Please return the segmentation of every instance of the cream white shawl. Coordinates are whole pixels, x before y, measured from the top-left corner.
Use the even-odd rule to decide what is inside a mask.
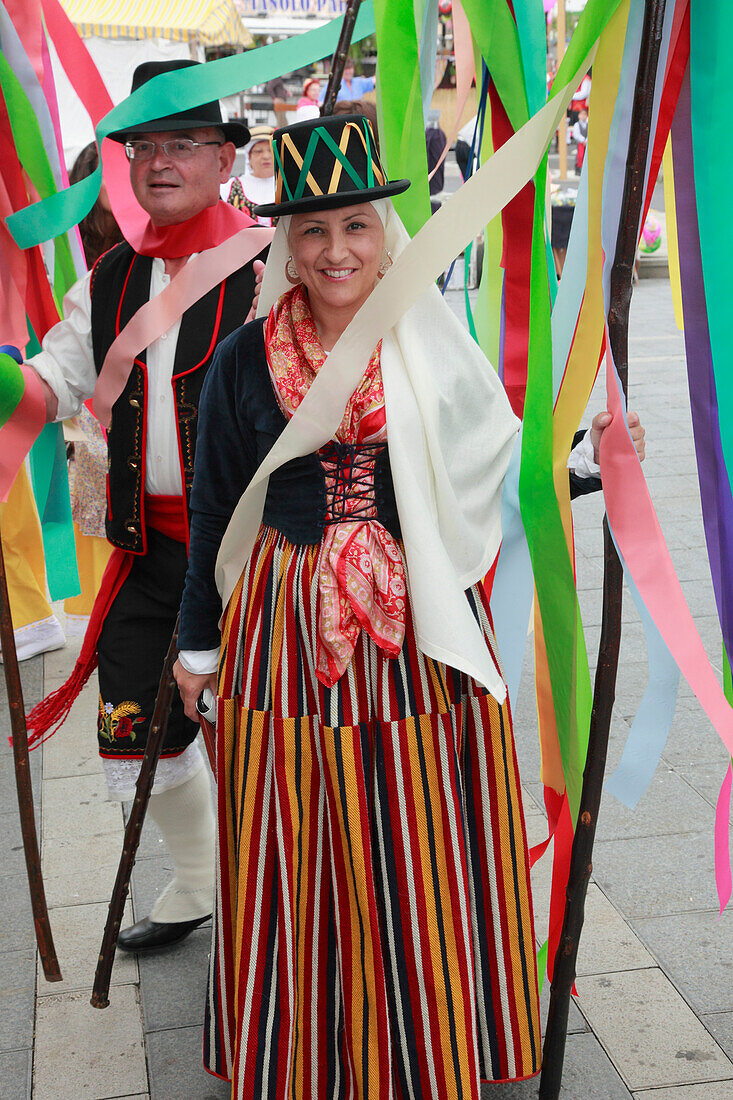
[[[500,547],[501,488],[519,426],[493,368],[434,286],[405,308],[399,320],[385,332],[383,316],[388,301],[392,311],[403,290],[399,269],[389,271],[337,342],[304,399],[241,498],[223,538],[216,565],[216,581],[225,608],[251,552],[261,520],[269,475],[289,459],[312,453],[334,436],[346,405],[380,337],[384,340],[381,359],[391,468],[404,543],[411,602],[418,644],[423,653],[472,675],[501,702],[507,694],[463,592],[486,573]],[[271,246],[257,312],[264,315],[288,286],[283,273],[289,252],[285,219],[281,219]],[[396,259],[410,240],[390,201],[380,200],[375,205],[385,225],[385,245]]]

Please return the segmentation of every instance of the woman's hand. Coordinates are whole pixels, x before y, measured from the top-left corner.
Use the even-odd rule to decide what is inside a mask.
[[[257,260],[253,260],[253,268],[255,279],[253,298],[250,310],[245,320],[245,324],[255,320],[257,308],[265,266],[264,262]]]
[[[198,724],[199,716],[195,705],[204,688],[209,687],[215,697],[217,693],[217,672],[199,675],[188,672],[183,666],[178,658],[173,666],[173,673],[184,705],[185,715]]]
[[[645,431],[636,412],[628,411],[628,423],[630,434],[640,461],[645,459]],[[594,417],[591,425],[590,434],[594,450],[594,461],[599,464],[599,447],[601,436],[606,427],[611,423],[612,417],[608,411],[603,411]]]

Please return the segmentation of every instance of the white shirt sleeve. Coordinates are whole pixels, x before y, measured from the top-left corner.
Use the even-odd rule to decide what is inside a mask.
[[[84,401],[93,394],[97,376],[94,364],[91,329],[91,304],[90,287],[91,271],[73,285],[65,296],[63,304],[63,319],[48,331],[42,342],[42,351],[27,361],[50,387],[58,399],[57,421],[61,421],[77,414]]]
[[[207,675],[217,671],[219,658],[219,648],[203,651],[195,651],[181,650],[178,655],[181,663],[185,670],[194,675]]]
[[[567,468],[577,476],[581,478],[600,477],[600,466],[594,461],[594,449],[588,429],[582,439],[570,453],[567,463]]]

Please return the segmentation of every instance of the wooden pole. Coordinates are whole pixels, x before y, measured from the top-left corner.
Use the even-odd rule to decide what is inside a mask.
[[[129,885],[157,766],[166,732],[176,685],[173,675],[173,666],[177,657],[178,618],[177,619],[161,675],[140,773],[137,780],[135,797],[125,831],[122,852],[110,903],[92,991],[91,1006],[102,1009],[109,1005],[109,985],[123,913],[129,890]]]
[[[602,623],[589,734],[589,742],[578,818],[572,849],[563,926],[555,963],[544,1048],[539,1100],[556,1100],[560,1095],[570,997],[575,978],[578,946],[584,918],[584,904],[592,868],[592,852],[601,797],[615,687],[620,643],[623,571],[604,516],[604,575]],[[645,13],[627,157],[624,190],[610,283],[609,333],[611,349],[626,397],[628,385],[628,327],[633,274],[644,193],[645,171],[649,146],[655,86],[662,35],[666,0],[645,0]]]
[[[30,774],[27,730],[21,682],[14,635],[1,535],[0,536],[0,642],[2,649],[12,735],[16,784],[24,850],[36,938],[45,977],[48,982],[62,981],[62,977],[53,941],[45,895],[35,821],[32,786]]]
[[[350,47],[356,20],[360,6],[362,0],[348,0],[341,32],[331,63],[331,68],[321,111],[322,116],[332,115],[336,101]]]
[[[566,17],[565,0],[558,0],[557,13],[557,66],[558,70],[565,53],[566,39]],[[559,168],[560,178],[564,180],[567,178],[567,115],[563,114],[558,130],[558,138]]]

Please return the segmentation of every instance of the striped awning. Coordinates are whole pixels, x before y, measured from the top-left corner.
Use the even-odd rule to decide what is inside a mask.
[[[178,42],[198,42],[205,46],[230,45],[251,46],[254,40],[244,26],[233,0],[62,0],[63,7],[82,37],[127,38],[137,39],[162,38]]]

